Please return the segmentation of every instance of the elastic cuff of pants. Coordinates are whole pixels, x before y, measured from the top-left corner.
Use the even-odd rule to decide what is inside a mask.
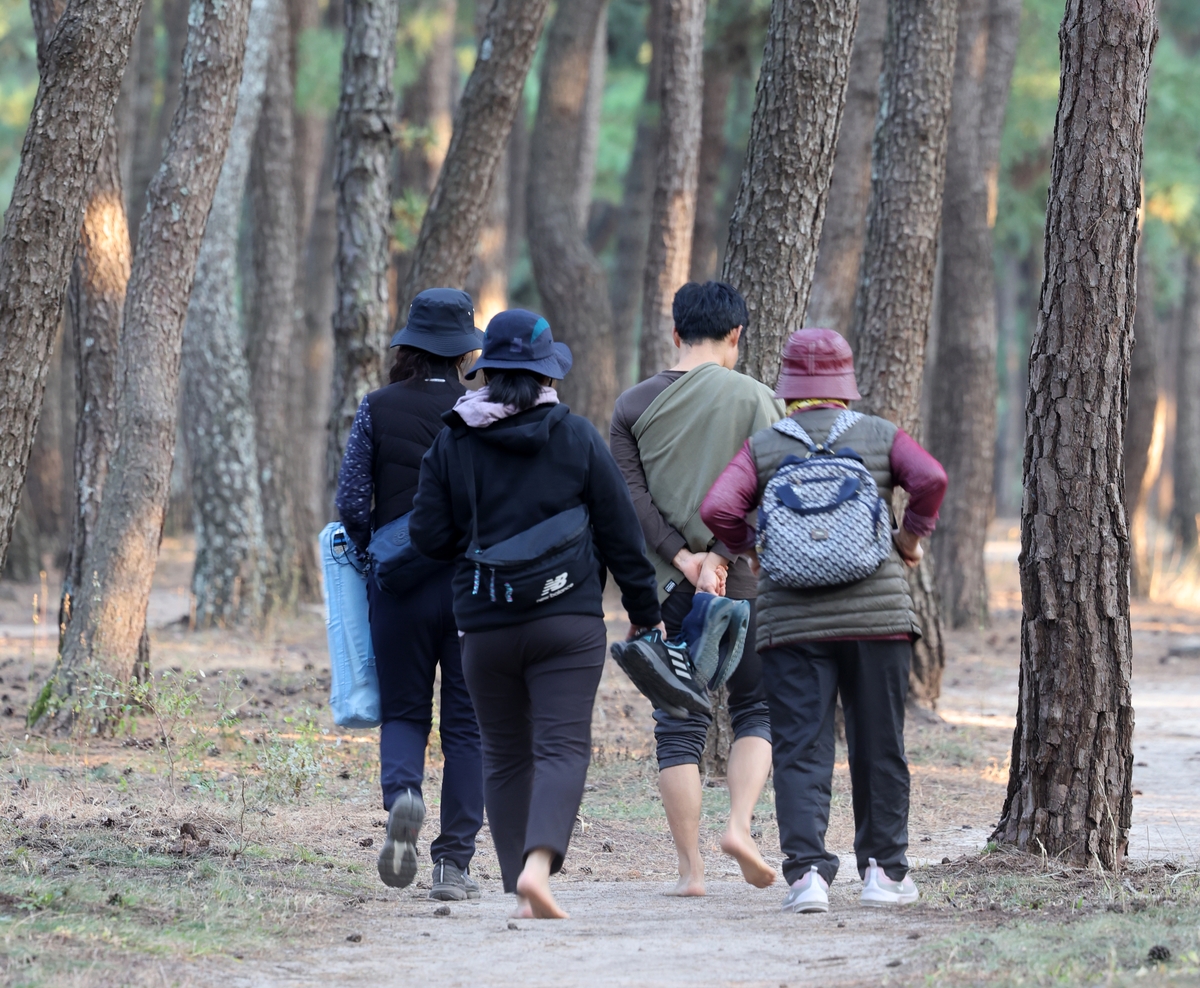
[[[735,728],[734,737],[735,742],[744,738],[761,738],[769,743],[772,741],[772,737],[769,725],[754,724],[756,725],[751,725],[740,731]]]
[[[700,755],[673,755],[658,759],[658,766],[660,771],[669,768],[685,765],[700,765]]]

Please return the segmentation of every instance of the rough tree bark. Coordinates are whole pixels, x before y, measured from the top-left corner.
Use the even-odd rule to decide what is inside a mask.
[[[925,350],[932,311],[956,37],[956,0],[894,0],[890,9],[881,82],[881,107],[872,150],[872,186],[867,235],[855,304],[853,335],[861,410],[887,418],[920,440],[920,409]],[[929,554],[909,575],[915,611],[924,635],[914,646],[909,700],[921,705],[933,705],[938,697],[945,654],[931,558]]]
[[[458,285],[464,283],[491,200],[491,194],[508,141],[525,78],[528,73],[546,15],[548,0],[496,0],[487,19],[486,32],[480,43],[476,63],[456,107],[452,137],[412,255],[412,260],[399,299],[398,312],[406,314],[410,300],[421,290],[440,285]]]
[[[265,90],[251,162],[250,185],[254,292],[249,301],[247,333],[264,533],[267,547],[266,614],[292,612],[297,602],[302,559],[296,526],[295,502],[302,481],[301,458],[295,455],[297,430],[293,423],[291,401],[301,382],[301,368],[296,343],[297,227],[294,176],[293,92],[290,39],[285,28],[286,11],[281,6],[271,38]]]
[[[888,0],[860,0],[858,22],[851,59],[850,76],[825,215],[805,325],[831,328],[846,336],[850,332],[865,234],[871,184],[871,148],[879,102],[879,84],[887,22]]]
[[[132,253],[120,177],[116,129],[111,127],[98,162],[69,285],[70,331],[73,335],[75,408],[74,485],[72,520],[60,605],[60,629],[70,621],[73,598],[81,584],[84,561],[93,539],[111,459],[117,446],[118,370],[119,339]]]
[[[929,427],[930,448],[952,478],[932,542],[941,601],[953,627],[983,626],[988,618],[984,548],[994,509],[993,495],[997,386],[997,336],[992,233],[1003,119],[1018,41],[1021,0],[959,0],[957,41],[942,216],[942,259],[938,311],[938,342],[932,382],[932,412]]]
[[[600,127],[607,68],[607,43],[608,7],[607,2],[602,8],[594,35],[592,52],[588,68],[588,86],[584,105],[578,163],[579,172],[576,187],[576,209],[581,229],[587,230],[594,189],[600,138]]]
[[[741,370],[774,387],[786,337],[800,325],[807,307],[846,92],[859,0],[775,0],[772,7],[743,171],[721,277],[739,289],[746,299],[751,319],[741,360]]]
[[[1176,539],[1185,553],[1200,551],[1198,532],[1200,525],[1200,257],[1189,250],[1185,263],[1185,291],[1181,312],[1176,377],[1176,415],[1173,472],[1173,497],[1172,523]]]
[[[192,0],[181,98],[162,165],[152,181],[126,298],[119,354],[118,446],[110,467],[94,536],[83,566],[84,575],[53,682],[53,692],[64,701],[60,722],[73,720],[69,698],[96,675],[126,682],[130,677],[143,629],[168,495],[177,413],[178,380],[183,324],[205,224],[226,150],[235,108],[247,28],[248,0]],[[34,719],[46,710],[31,710]]]
[[[633,152],[626,172],[617,230],[610,298],[618,390],[624,390],[634,383],[638,360],[637,335],[648,246],[650,215],[654,194],[660,120],[659,96],[661,91],[662,48],[661,39],[663,12],[667,0],[649,0],[646,32],[651,51],[645,94],[639,113]]]
[[[1008,794],[994,839],[1073,864],[1120,868],[1127,846],[1132,804],[1131,637],[1128,592],[1129,540],[1123,501],[1123,438],[1136,291],[1136,248],[1147,81],[1157,31],[1152,0],[1069,0],[1060,32],[1061,72],[1045,235],[1045,270],[1038,321],[1031,349],[1020,566],[1022,595],[1022,661]]]
[[[40,413],[50,348],[59,326],[66,288],[96,162],[106,135],[142,4],[140,0],[71,0],[59,20],[52,39],[38,57],[41,76],[0,241],[0,567],[2,571]]]
[[[562,381],[561,392],[574,411],[591,419],[599,428],[609,420],[617,389],[612,337],[612,318],[605,270],[587,244],[578,214],[576,193],[583,117],[595,31],[606,0],[579,0],[574,4],[560,6],[548,30],[540,83],[540,95],[531,144],[527,205],[528,239],[533,268],[544,311],[558,339],[571,347],[578,370]]]
[[[672,364],[672,302],[675,291],[688,280],[697,195],[703,95],[703,52],[705,17],[705,0],[664,0],[660,38],[662,52],[659,95],[660,125],[646,264],[643,279],[642,329],[639,344],[639,377],[645,379]]]
[[[1142,242],[1139,252],[1137,278],[1137,303],[1134,320],[1134,336],[1131,359],[1128,412],[1124,440],[1125,472],[1125,511],[1130,521],[1131,547],[1131,572],[1130,589],[1133,596],[1148,595],[1150,573],[1147,530],[1149,494],[1160,472],[1163,434],[1165,423],[1165,408],[1159,412],[1158,329],[1154,303],[1153,280]]]
[[[158,63],[155,39],[156,18],[154,4],[150,3],[144,6],[127,73],[131,86],[129,115],[133,130],[128,134],[119,134],[119,142],[126,142],[129,149],[119,148],[119,153],[129,155],[127,194],[129,213],[139,222],[144,211],[148,185],[161,159],[163,145],[158,141],[154,118],[155,89],[158,79]]]
[[[201,247],[183,335],[182,358],[185,438],[191,467],[196,550],[192,581],[196,628],[258,623],[264,611],[269,552],[265,539],[262,495],[256,448],[255,409],[246,354],[246,337],[236,298],[238,274],[237,244],[252,150],[262,107],[272,38],[283,30],[281,0],[251,0],[246,48],[234,121]]]

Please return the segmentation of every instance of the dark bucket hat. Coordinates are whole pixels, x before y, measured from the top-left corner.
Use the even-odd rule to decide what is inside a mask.
[[[464,376],[471,379],[477,371],[486,369],[507,370],[525,369],[560,381],[570,370],[573,360],[570,350],[565,344],[554,341],[549,322],[544,317],[525,309],[511,309],[499,313],[492,318],[485,332],[482,355]]]
[[[472,298],[465,292],[449,288],[433,288],[421,292],[413,300],[410,306],[407,324],[394,334],[390,347],[411,346],[444,357],[456,357],[483,347],[483,333],[475,328]]]

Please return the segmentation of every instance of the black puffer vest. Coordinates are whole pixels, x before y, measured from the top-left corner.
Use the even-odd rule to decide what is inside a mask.
[[[864,638],[905,634],[920,635],[903,564],[894,546],[890,555],[872,575],[858,582],[833,588],[795,589],[779,586],[760,570],[757,618],[757,647],[759,651],[795,642],[837,638]],[[882,418],[864,415],[834,443],[835,449],[851,448],[862,457],[886,503],[891,504],[894,483],[889,456],[898,427]],[[788,455],[805,455],[805,446],[799,441],[770,428],[758,432],[748,441],[757,472],[759,500],[767,484]],[[794,416],[816,443],[822,442],[842,410],[834,408],[803,411]]]
[[[456,378],[442,381],[410,381],[389,385],[368,395],[373,441],[374,520],[373,527],[377,529],[410,511],[416,494],[422,458],[445,425],[441,418],[466,391]]]

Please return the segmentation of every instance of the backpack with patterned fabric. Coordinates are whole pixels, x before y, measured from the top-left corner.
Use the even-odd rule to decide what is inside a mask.
[[[793,588],[827,587],[857,582],[873,574],[892,551],[890,512],[862,458],[849,447],[834,451],[834,442],[863,416],[847,409],[838,416],[824,442],[818,445],[792,417],[776,422],[772,428],[805,444],[807,456],[787,456],[766,486],[759,511],[757,550],[761,564],[774,583]]]

